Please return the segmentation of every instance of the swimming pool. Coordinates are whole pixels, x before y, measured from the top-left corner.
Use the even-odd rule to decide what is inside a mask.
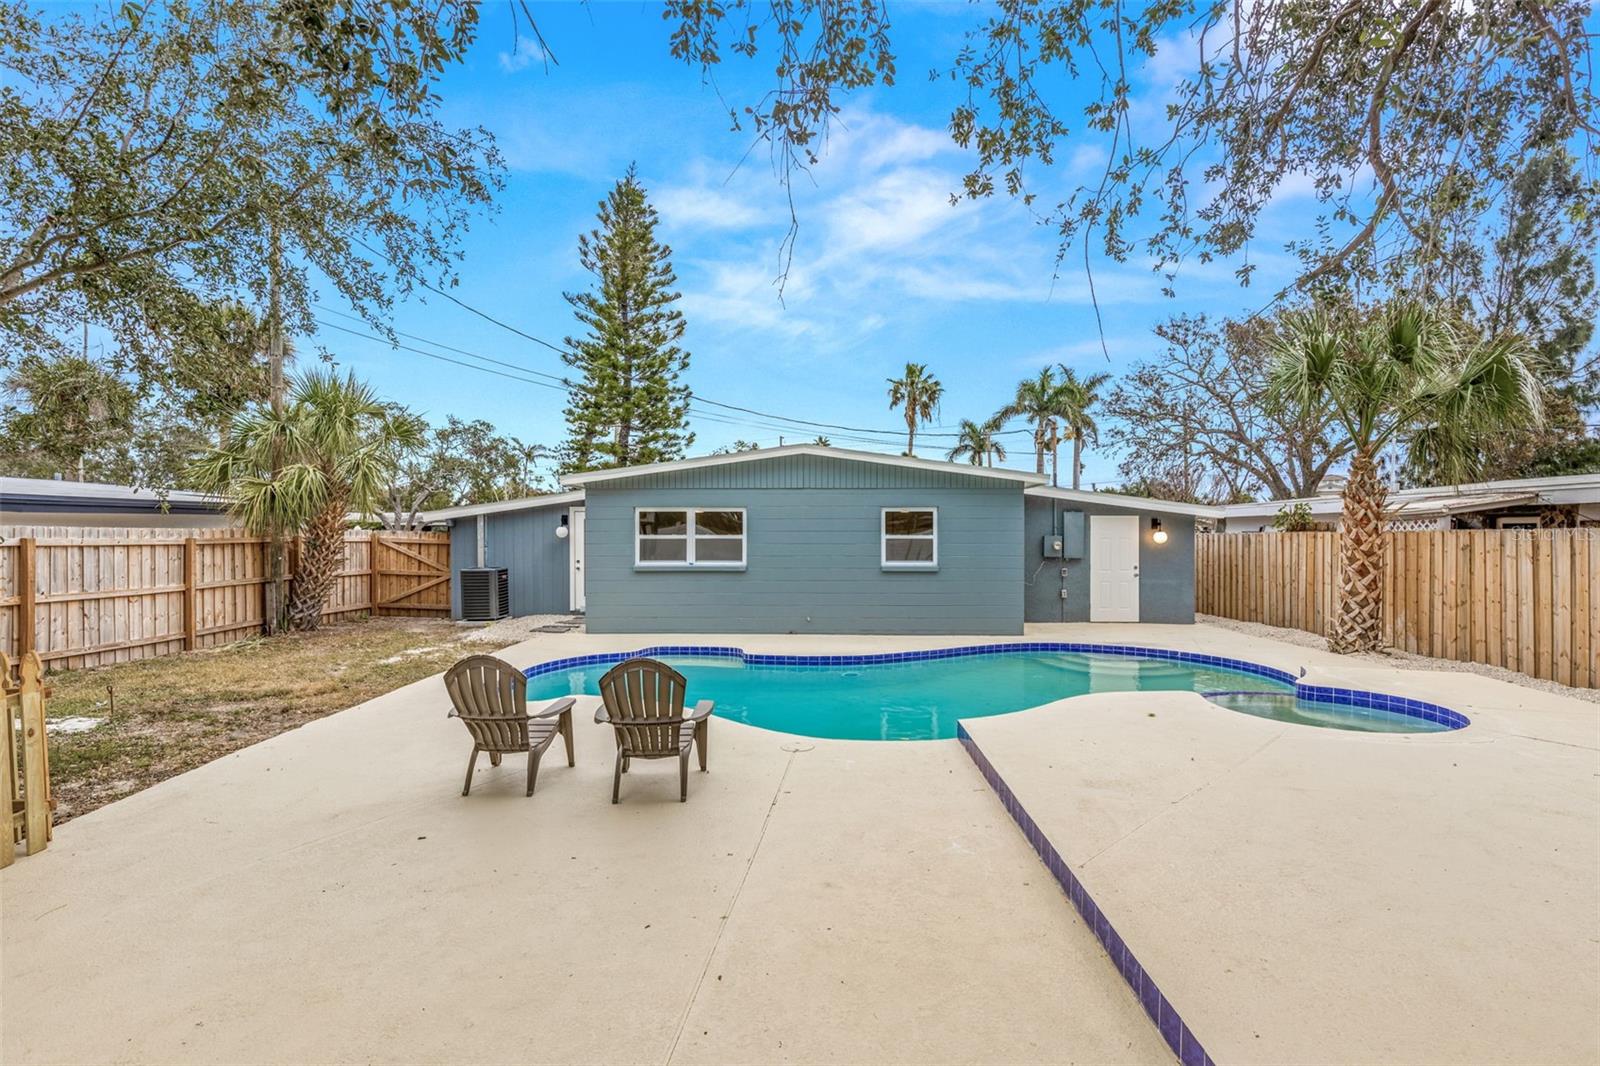
[[[713,699],[717,716],[777,731],[837,739],[912,740],[955,738],[957,719],[1010,713],[1076,695],[1129,691],[1193,691],[1212,696],[1216,703],[1244,713],[1318,727],[1377,732],[1433,732],[1462,727],[1467,719],[1440,707],[1376,694],[1303,686],[1289,673],[1238,660],[1155,649],[1095,645],[1013,644],[861,656],[750,655],[736,648],[673,646],[641,649],[634,653],[660,659],[685,674],[690,700]],[[529,669],[529,699],[544,700],[564,695],[597,694],[599,678],[626,654],[606,653],[540,664]]]

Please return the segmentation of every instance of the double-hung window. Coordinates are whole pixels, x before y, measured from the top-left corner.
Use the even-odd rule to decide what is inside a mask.
[[[643,508],[636,510],[635,562],[636,568],[679,569],[744,569],[746,560],[745,548],[746,512],[741,508]]]
[[[884,569],[930,570],[937,568],[938,557],[937,508],[884,508],[881,519],[881,564]]]

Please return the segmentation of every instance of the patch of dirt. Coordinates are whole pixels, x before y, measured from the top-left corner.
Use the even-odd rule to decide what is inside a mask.
[[[47,714],[51,723],[94,717],[102,722],[82,732],[51,731],[49,743],[55,819],[58,824],[216,758],[438,672],[464,654],[506,646],[527,637],[506,622],[501,637],[490,627],[469,630],[450,620],[383,618],[330,625],[316,632],[253,639],[211,650],[51,675]]]
[[[1577,688],[1486,664],[1441,659],[1414,654],[1397,649],[1387,649],[1377,653],[1357,653],[1346,657],[1355,662],[1408,670],[1444,670],[1477,674],[1536,690],[1600,704],[1600,689]],[[1316,634],[1301,630],[1283,628],[1213,616],[1196,614],[1196,621],[1250,635],[1269,638],[1303,647],[1326,649],[1326,639]]]

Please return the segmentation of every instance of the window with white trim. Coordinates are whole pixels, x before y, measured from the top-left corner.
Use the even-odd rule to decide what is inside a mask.
[[[639,568],[743,569],[745,565],[746,511],[741,508],[641,508],[636,511],[635,548],[635,565]]]
[[[882,510],[881,527],[881,564],[884,569],[937,569],[937,508],[886,508]]]

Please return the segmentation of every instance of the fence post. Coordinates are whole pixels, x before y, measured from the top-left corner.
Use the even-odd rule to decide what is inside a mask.
[[[15,733],[12,706],[14,700],[10,658],[0,649],[0,821],[0,869],[15,862],[15,824],[14,807],[17,797]]]
[[[271,541],[269,537],[259,541],[260,555],[260,574],[263,579],[259,586],[260,596],[261,629],[264,634],[271,631],[270,613],[272,601],[271,556]]]
[[[369,607],[369,618],[376,618],[379,613],[379,589],[378,560],[379,552],[382,541],[381,534],[375,530],[369,534],[368,593]]]
[[[197,545],[195,537],[186,537],[183,547],[183,645],[185,651],[195,650],[197,633],[196,616],[196,579]]]
[[[24,824],[29,856],[33,855],[47,848],[51,826],[44,704],[43,667],[37,654],[31,651],[21,659],[19,701],[24,787]]]
[[[17,653],[19,662],[35,649],[36,629],[36,540],[32,537],[20,538],[16,577],[19,599],[17,630]]]

